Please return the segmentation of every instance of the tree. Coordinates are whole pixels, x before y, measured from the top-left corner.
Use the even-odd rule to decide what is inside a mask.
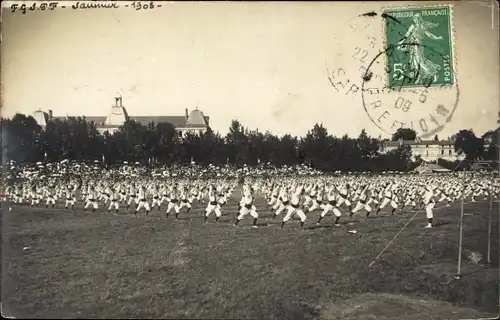
[[[277,151],[279,156],[276,157],[275,164],[278,165],[294,165],[298,163],[297,158],[298,141],[296,137],[292,137],[292,136],[286,133],[279,141]]]
[[[473,160],[478,159],[483,156],[484,152],[484,143],[483,139],[475,136],[474,131],[470,129],[468,130],[461,130],[457,133],[455,138],[454,147],[455,151],[459,154],[464,154],[466,160]]]
[[[3,161],[10,160],[33,162],[43,160],[46,153],[48,161],[58,161],[64,158],[72,160],[100,160],[103,155],[108,162],[135,161],[171,164],[180,163],[188,163],[193,159],[196,163],[222,165],[227,163],[253,166],[263,162],[269,162],[277,166],[303,164],[307,164],[324,171],[340,170],[345,171],[376,171],[409,170],[421,163],[422,159],[418,157],[412,160],[411,147],[404,145],[385,154],[379,154],[380,139],[370,138],[363,129],[357,138],[346,136],[336,137],[328,133],[328,129],[321,124],[316,124],[302,137],[296,137],[286,134],[280,137],[269,132],[264,134],[256,130],[249,130],[236,120],[232,121],[228,134],[224,137],[208,128],[204,134],[187,133],[180,139],[175,127],[168,123],[151,123],[144,125],[134,121],[127,121],[114,133],[100,134],[95,123],[87,121],[83,118],[71,117],[64,121],[56,120],[49,121],[43,130],[32,117],[17,114],[11,119],[1,119],[2,131],[1,139],[2,147],[1,153]],[[475,136],[473,130],[462,130],[452,137],[458,153],[465,154],[467,159],[497,160],[499,155],[499,128],[489,131],[480,138]],[[416,134],[412,129],[400,129],[393,135],[392,140],[411,140],[416,138]]]
[[[248,138],[245,133],[245,129],[238,120],[232,120],[229,130],[228,134],[226,136],[226,141],[228,149],[228,153],[227,155],[230,161],[239,164],[243,164],[248,157],[249,151],[248,143]]]
[[[267,160],[265,156],[261,160],[272,163],[272,164],[277,165],[278,165],[284,162],[283,159],[282,155],[279,150],[280,144],[281,143],[280,138],[275,135],[271,134],[270,132],[266,132],[264,136],[264,142],[266,150],[265,149],[265,154],[267,154]]]
[[[324,128],[322,124],[315,124],[313,128],[309,130],[304,139],[302,139],[298,148],[300,154],[304,156],[303,162],[310,164],[315,168],[322,170],[327,170],[332,165],[330,160],[331,156],[331,139],[326,128]]]
[[[424,161],[422,157],[420,156],[422,155],[416,155],[413,160],[414,166],[417,167],[424,163]],[[438,160],[439,162],[439,159]]]
[[[376,139],[372,138],[367,135],[365,130],[363,129],[357,139],[359,148],[361,153],[361,156],[364,161],[375,158],[378,156],[379,150],[379,141]]]
[[[209,127],[207,131],[202,134],[199,141],[200,145],[200,153],[198,159],[195,161],[198,163],[208,164],[209,163],[216,164],[220,165],[225,163],[226,159],[226,146],[222,137],[218,133],[214,133]]]
[[[405,141],[409,141],[409,140],[413,141],[416,140],[416,133],[413,129],[407,128],[399,128],[392,136],[391,140],[393,141],[397,141],[401,139],[402,139]]]
[[[158,141],[158,145],[156,149],[156,153],[153,155],[159,162],[164,163],[173,163],[176,157],[176,153],[178,148],[179,137],[177,132],[172,124],[163,122],[164,123],[158,123],[155,128],[156,132],[156,137]]]
[[[434,140],[435,141],[439,141],[438,135],[435,135]]]
[[[248,133],[249,157],[249,164],[256,164],[260,161],[267,161],[268,155],[268,149],[265,144],[265,138],[263,134],[257,130],[253,130]]]
[[[485,146],[484,155],[484,160],[492,161],[494,160],[498,160],[499,158],[499,150],[500,146],[499,143],[499,139],[500,129],[496,128],[495,130],[491,130],[485,133],[482,138],[484,142]]]
[[[124,123],[115,134],[118,135],[117,140],[117,147],[119,147],[121,151],[121,160],[134,161],[147,161],[149,156],[149,152],[147,148],[147,141],[148,137],[147,134],[148,128],[137,122],[132,120],[129,120]],[[92,127],[89,131],[89,139],[95,141],[98,134],[94,128],[95,124],[91,123]],[[95,153],[90,155],[95,157]]]
[[[400,171],[408,171],[413,167],[411,146],[407,145],[402,145],[396,149],[392,150],[385,155],[385,170]]]
[[[39,139],[43,129],[38,125],[33,117],[20,114],[16,114],[10,121],[6,119],[2,121],[2,155],[4,160],[12,160],[20,162],[27,161],[33,161],[40,160],[43,156],[41,151],[41,147],[39,143]]]

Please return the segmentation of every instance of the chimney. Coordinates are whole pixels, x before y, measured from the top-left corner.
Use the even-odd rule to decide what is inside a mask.
[[[52,120],[53,116],[53,112],[50,108],[48,111],[48,114],[49,120]]]
[[[185,115],[186,119],[187,119],[189,115],[188,114],[188,110],[186,107],[185,111]]]

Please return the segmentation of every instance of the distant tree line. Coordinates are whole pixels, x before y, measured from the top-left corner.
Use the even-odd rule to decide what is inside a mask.
[[[140,162],[144,164],[187,164],[193,161],[199,164],[215,164],[256,165],[260,163],[270,163],[276,166],[306,164],[323,171],[403,171],[410,170],[421,163],[421,159],[412,157],[411,148],[405,144],[384,154],[379,151],[381,140],[368,136],[364,129],[357,137],[342,136],[336,137],[328,133],[327,129],[320,124],[316,124],[304,137],[295,137],[290,135],[278,136],[268,132],[263,133],[243,127],[236,119],[232,121],[228,134],[224,136],[210,130],[200,135],[186,133],[181,139],[172,125],[168,123],[152,123],[145,125],[132,121],[127,122],[113,135],[108,133],[100,134],[95,124],[80,117],[71,117],[64,121],[58,120],[50,121],[43,130],[31,116],[16,114],[12,119],[1,119],[2,135],[1,148],[3,163],[9,159],[18,162],[57,161],[65,159],[81,161],[104,161],[111,164],[126,161]],[[455,149],[469,158],[498,159],[498,129],[489,132],[481,137],[475,137],[473,130],[462,130],[455,135]],[[410,129],[400,129],[393,135],[391,140],[416,140],[416,133]]]

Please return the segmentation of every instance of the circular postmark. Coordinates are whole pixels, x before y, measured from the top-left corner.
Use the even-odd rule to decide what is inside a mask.
[[[381,68],[376,66],[378,61],[383,59],[394,60],[393,51],[399,50],[403,47],[422,46],[418,44],[404,44],[396,46],[390,46],[375,56],[368,66],[366,71],[362,78],[361,92],[363,107],[372,122],[381,130],[387,134],[391,134],[400,128],[410,128],[416,131],[419,138],[424,139],[434,136],[444,129],[445,125],[451,121],[458,104],[459,90],[457,85],[451,86],[440,85],[432,86],[432,78],[424,78],[422,85],[418,87],[414,86],[422,73],[420,65],[415,66],[414,70],[408,71],[407,75],[401,75],[401,81],[396,85],[389,85],[380,79],[387,78],[390,74],[385,67]],[[404,87],[404,83],[410,86]],[[407,67],[402,69],[406,71]],[[433,48],[425,48],[431,50]]]
[[[329,82],[336,91],[341,91],[361,99],[362,106],[372,123],[385,133],[391,135],[400,128],[412,128],[420,139],[430,138],[441,131],[451,120],[458,104],[459,90],[453,72],[453,57],[450,25],[431,35],[432,40],[439,39],[448,41],[446,45],[438,46],[420,39],[420,34],[411,35],[418,32],[427,36],[431,32],[422,28],[425,21],[417,20],[423,15],[428,16],[442,13],[434,25],[443,24],[449,12],[445,10],[441,12],[424,8],[414,8],[410,9],[398,9],[394,15],[385,13],[379,14],[373,12],[361,15],[348,21],[347,25],[352,32],[345,32],[344,45],[340,47],[344,60],[337,54],[335,63],[341,67],[327,66]],[[385,48],[380,50],[375,48]]]
[[[362,77],[366,72],[366,68],[370,62],[372,57],[378,53],[382,43],[381,37],[377,33],[376,20],[370,19],[362,15],[347,20],[340,23],[344,30],[336,33],[333,39],[333,54],[326,59],[326,69],[328,80],[335,93],[343,96],[341,100],[351,99],[351,102],[359,104],[360,100],[360,91],[362,84]]]

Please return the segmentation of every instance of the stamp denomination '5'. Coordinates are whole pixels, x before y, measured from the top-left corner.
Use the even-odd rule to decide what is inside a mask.
[[[382,14],[387,17],[385,25],[385,34],[387,46],[391,52],[387,56],[387,85],[391,88],[443,86],[454,85],[452,33],[450,17],[451,11],[449,6],[440,6],[436,7],[427,7],[388,9]]]

